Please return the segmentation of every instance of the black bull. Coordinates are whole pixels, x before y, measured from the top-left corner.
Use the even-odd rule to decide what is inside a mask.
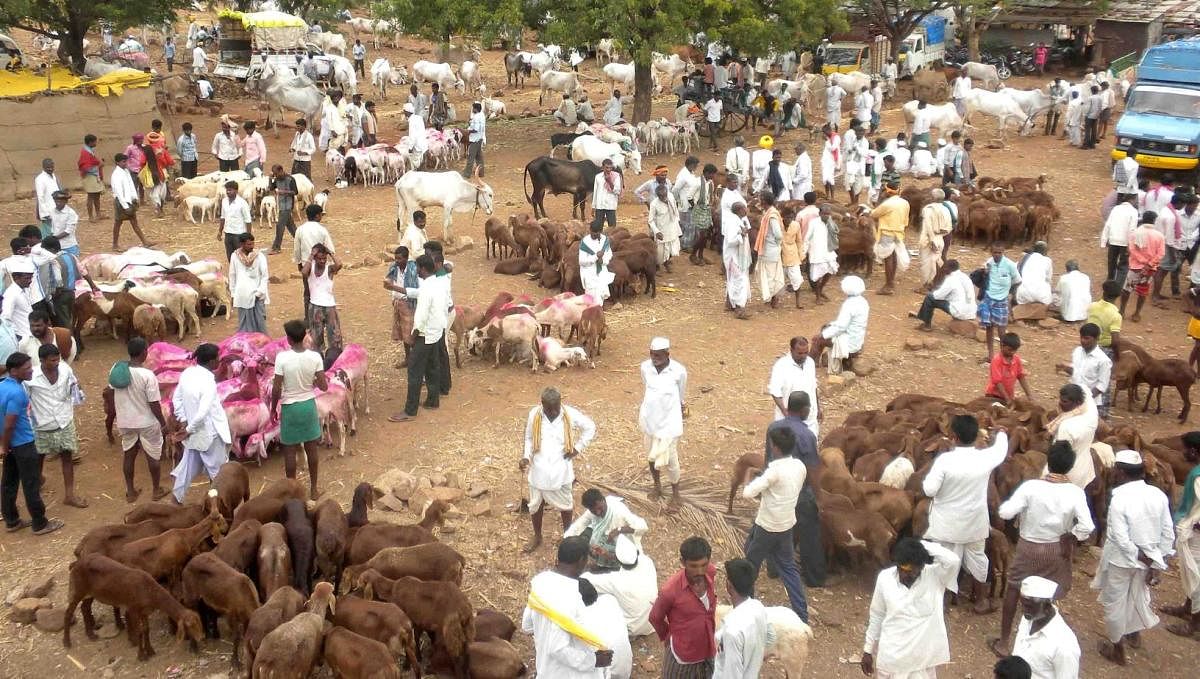
[[[548,216],[543,203],[547,191],[553,195],[568,193],[573,195],[572,218],[578,213],[578,219],[585,219],[586,202],[593,189],[595,179],[601,169],[589,160],[576,161],[557,159],[544,156],[530,161],[525,168],[523,180],[527,201],[532,205],[535,218]],[[534,189],[530,195],[528,183],[531,178]]]

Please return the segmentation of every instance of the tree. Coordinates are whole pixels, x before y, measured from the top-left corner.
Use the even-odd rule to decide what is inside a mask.
[[[592,43],[606,36],[621,39],[635,66],[633,121],[644,121],[650,117],[652,81],[651,72],[653,52],[670,53],[675,46],[690,43],[692,33],[703,30],[709,38],[746,54],[764,56],[772,50],[786,51],[845,25],[836,0],[605,0],[562,0],[549,7],[544,40],[573,45]]]
[[[174,21],[176,10],[191,8],[191,0],[4,0],[0,5],[0,25],[23,29],[33,33],[60,40],[60,58],[65,56],[75,73],[82,73],[85,63],[83,52],[83,41],[87,33],[102,19],[110,20],[117,28]]]
[[[954,6],[956,20],[965,37],[970,61],[979,61],[980,55],[980,37],[1005,7],[1003,0],[956,0]]]
[[[388,0],[376,7],[380,17],[396,21],[405,32],[414,33],[447,47],[453,36],[474,36],[487,43],[505,31],[523,25],[522,14],[523,0],[444,0],[435,3],[424,0]]]
[[[898,55],[902,42],[925,17],[937,10],[944,9],[951,5],[951,0],[852,0],[850,4],[859,13],[866,17],[873,28],[889,37],[891,56],[894,60]],[[986,0],[964,0],[968,2],[986,2]]]

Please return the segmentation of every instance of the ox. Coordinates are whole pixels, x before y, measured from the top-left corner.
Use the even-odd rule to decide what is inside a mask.
[[[631,170],[636,175],[641,175],[641,153],[636,149],[627,152],[619,144],[602,141],[593,135],[584,135],[577,138],[571,143],[569,157],[574,160],[587,160],[599,167],[605,159],[611,159],[615,168]]]
[[[528,62],[531,69],[536,71],[540,74],[555,70],[559,63],[558,58],[546,51],[542,51],[535,54],[531,55]]]
[[[395,47],[399,39],[399,30],[386,20],[373,20],[365,18],[357,17],[346,21],[351,28],[354,36],[357,38],[361,32],[371,35],[373,39],[373,45],[375,49],[379,49],[380,43],[379,36],[391,34],[393,38],[392,46]]]
[[[296,76],[275,72],[268,61],[260,74],[251,76],[247,81],[246,87],[247,91],[256,93],[270,104],[267,117],[267,125],[270,125],[270,113],[272,108],[279,108],[281,118],[285,109],[296,111],[303,115],[310,129],[314,120],[322,111],[324,96],[312,82],[303,76]],[[275,126],[275,136],[279,137],[279,127]]]
[[[867,74],[857,71],[849,73],[837,73],[831,74],[828,78],[828,83],[838,85],[852,96],[869,87],[871,78]]]
[[[345,37],[339,34],[331,32],[321,32],[312,36],[315,44],[321,48],[324,53],[336,52],[345,57],[347,47],[347,43]]]
[[[665,81],[669,86],[674,83],[681,77],[692,70],[693,66],[691,62],[683,60],[678,54],[671,54],[669,57],[661,54],[655,53],[652,59],[653,70],[662,73],[665,77]]]
[[[540,74],[539,106],[543,101],[544,95],[549,91],[559,92],[563,94],[573,95],[576,90],[582,89],[577,73],[564,71],[548,70]]]
[[[535,218],[548,216],[544,207],[544,198],[547,191],[553,195],[568,193],[573,195],[572,218],[578,210],[579,219],[584,219],[585,205],[588,197],[592,191],[599,168],[588,160],[571,161],[542,156],[530,161],[525,168],[523,182],[525,188],[527,201],[533,206]],[[531,180],[533,185],[532,195],[528,191],[527,180]]]
[[[450,64],[431,62],[422,60],[414,63],[412,67],[412,78],[415,83],[420,83],[425,81],[436,82],[444,91],[453,87],[461,92],[465,92],[465,86],[462,80],[456,77]]]
[[[968,123],[973,115],[978,111],[996,118],[998,122],[999,133],[1002,140],[1006,138],[1006,128],[1010,120],[1018,121],[1020,133],[1025,135],[1030,127],[1031,120],[1019,104],[1009,97],[1003,94],[980,89],[974,89],[966,100],[967,118]]]
[[[808,82],[804,80],[773,79],[768,82],[766,92],[774,96],[778,96],[781,91],[785,86],[790,97],[798,102],[803,106],[807,103],[809,93]]]
[[[929,116],[931,127],[938,129],[939,133],[946,134],[950,131],[963,129],[963,120],[958,114],[953,103],[947,103],[938,105],[927,104],[925,110]],[[910,129],[915,117],[918,103],[915,99],[906,103],[902,108],[904,118]]]
[[[510,52],[505,54],[504,61],[507,77],[507,85],[521,88],[525,79],[528,74],[520,53]]]
[[[484,87],[478,63],[471,60],[462,61],[460,68],[460,77],[464,84],[469,90],[473,94],[484,89]]]
[[[632,64],[623,64],[615,62],[611,62],[604,65],[602,69],[605,76],[614,88],[618,83],[627,88],[633,87],[635,76],[635,66]]]
[[[386,90],[391,81],[394,74],[390,62],[385,58],[376,58],[370,69],[372,85],[380,92],[380,96],[382,100],[386,101]]]
[[[997,93],[1007,96],[1019,105],[1029,119],[1030,125],[1036,116],[1050,109],[1053,105],[1053,99],[1047,94],[1039,89],[1027,90],[1020,90],[1001,86]]]
[[[609,38],[604,38],[599,40],[595,48],[597,61],[600,62],[602,57],[605,63],[611,62],[615,59],[616,53],[615,45],[613,40]]]
[[[403,224],[417,208],[440,206],[443,210],[443,234],[446,242],[452,242],[452,212],[473,212],[482,208],[487,216],[493,213],[493,189],[485,183],[469,181],[457,172],[433,172],[413,171],[405,174],[395,183],[398,211],[397,225]]]
[[[1002,83],[995,66],[985,64],[978,62],[967,62],[961,65],[962,73],[973,80],[979,82],[983,87],[994,90],[999,88]]]

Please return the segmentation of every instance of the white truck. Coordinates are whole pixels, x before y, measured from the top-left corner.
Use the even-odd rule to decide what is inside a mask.
[[[309,41],[309,27],[301,18],[281,12],[273,11],[246,13],[223,9],[219,14],[220,30],[218,49],[218,64],[214,70],[214,75],[245,81],[252,73],[261,71],[264,63],[270,62],[275,70],[289,69],[298,70],[298,59],[305,54],[322,55],[321,49]]]
[[[946,18],[931,13],[923,19],[918,27],[901,43],[898,59],[898,71],[900,77],[909,77],[922,70],[932,67],[939,67],[944,63],[946,47]]]

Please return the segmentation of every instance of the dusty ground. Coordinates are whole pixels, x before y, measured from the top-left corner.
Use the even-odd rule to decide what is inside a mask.
[[[741,554],[719,514],[732,460],[759,447],[771,412],[765,388],[770,366],[795,334],[811,335],[836,314],[836,304],[815,308],[810,294],[803,295],[804,309],[766,310],[756,301],[753,320],[737,323],[723,309],[722,281],[715,266],[700,268],[681,261],[673,273],[661,276],[659,298],[638,297],[609,312],[610,338],[596,367],[542,375],[469,357],[454,374],[454,391],[439,411],[422,411],[416,423],[392,424],[385,417],[402,407],[405,375],[393,367],[399,351],[389,342],[390,303],[381,283],[386,271],[381,265],[346,270],[336,279],[345,337],[369,348],[371,415],[364,417],[344,459],[323,451],[321,482],[327,493],[347,504],[354,485],[394,466],[419,473],[455,470],[465,481],[488,486],[492,515],[462,521],[443,539],[468,557],[467,587],[474,603],[520,616],[529,577],[552,564],[554,541],[530,557],[519,552],[529,532],[528,518],[513,511],[526,488],[518,469],[523,419],[544,386],[557,385],[568,402],[596,418],[600,435],[577,465],[580,492],[593,480],[626,492],[652,526],[644,544],[665,578],[675,567],[680,540],[700,532],[713,539],[718,562]],[[99,394],[107,369],[123,352],[113,340],[95,336],[75,367],[91,396],[77,417],[86,458],[79,474],[81,492],[92,504],[85,510],[62,507],[61,477],[53,466],[47,470],[49,513],[67,521],[65,530],[43,539],[25,533],[0,539],[0,594],[45,571],[58,576],[53,601],[65,605],[66,567],[77,539],[92,526],[119,521],[125,510],[119,451],[104,442]],[[967,400],[983,392],[983,345],[940,332],[941,348],[914,353],[903,350],[904,339],[915,334],[907,313],[918,306],[915,272],[910,270],[893,298],[867,294],[873,306],[866,357],[879,370],[850,384],[824,387],[825,428],[835,426],[849,411],[881,406],[899,392],[920,392]],[[1109,187],[1107,147],[1089,153],[1038,135],[1014,140],[1005,150],[979,149],[976,161],[982,175],[1047,176],[1064,216],[1053,232],[1050,253],[1058,265],[1073,256],[1092,277],[1097,295],[1104,262],[1097,241],[1097,206]],[[88,642],[80,632],[69,654],[57,636],[9,623],[0,626],[0,677],[97,676],[143,677],[224,675],[230,643],[207,643],[196,657],[174,642],[156,617],[153,638],[159,655],[140,664],[124,639]],[[673,356],[689,368],[691,413],[681,448],[689,509],[677,515],[643,501],[649,482],[635,420],[640,394],[637,366],[655,334],[673,338]],[[811,647],[809,676],[855,676],[874,571],[864,570],[833,577],[827,588],[809,592],[816,638]],[[394,195],[390,187],[334,191],[327,220],[343,262],[360,263],[394,242]],[[553,118],[490,122],[486,180],[495,189],[497,215],[526,210],[520,179],[525,162],[545,152]],[[1074,590],[1061,607],[1083,646],[1083,676],[1109,679],[1128,675],[1099,658],[1094,648],[1104,629],[1095,596],[1087,587],[1096,559],[1086,553],[1079,561]],[[941,673],[949,677],[988,677],[994,659],[983,642],[999,628],[998,614],[982,617],[957,609],[950,611],[952,661]],[[1020,329],[1036,399],[1051,405],[1064,379],[1053,372],[1054,363],[1068,360],[1076,339],[1074,328]],[[457,268],[455,296],[457,303],[487,303],[499,290],[544,294],[523,277],[498,277],[478,247],[452,256]],[[1132,669],[1166,678],[1192,676],[1198,646],[1157,629],[1147,633],[1145,649],[1133,653]],[[1189,349],[1182,310],[1151,308],[1140,325],[1127,324],[1125,334],[1162,356],[1184,357]],[[150,237],[169,249],[207,257],[220,252],[212,223],[198,228],[173,214],[148,222]],[[1115,409],[1116,421],[1135,423],[1148,433],[1175,433],[1178,398],[1169,392],[1159,417]],[[301,314],[299,283],[291,279],[271,289],[270,321],[274,327]],[[634,639],[635,677],[658,676],[662,649],[654,638]],[[80,237],[85,252],[103,251],[109,239],[109,223],[83,224]],[[397,97],[380,104],[381,139],[399,138]],[[186,345],[222,339],[235,329],[235,320],[205,320],[202,338],[187,337]],[[13,231],[32,217],[29,200],[0,205],[0,215]],[[255,489],[283,475],[282,462],[276,457],[250,469]],[[482,215],[455,215],[454,230],[482,244]],[[500,52],[483,56],[485,79],[495,92],[504,81]],[[1155,593],[1156,601],[1176,603],[1181,597],[1178,575],[1172,571]],[[214,118],[181,115],[174,123],[193,120],[205,150],[217,126]],[[504,87],[510,113],[536,104],[536,90],[511,93]],[[628,203],[620,211],[620,223],[632,229],[644,228],[643,209]],[[765,580],[760,595],[769,605],[787,602],[779,583]],[[957,245],[953,255],[971,264],[986,258],[982,248]],[[272,160],[284,157],[290,130],[278,139],[267,136]],[[747,526],[754,507],[739,499],[733,524]],[[407,64],[421,58],[408,44],[388,56]],[[899,130],[898,111],[884,112],[885,134]],[[412,522],[416,517],[374,512],[372,520]],[[228,105],[234,113],[262,116],[244,100]],[[272,257],[272,271],[284,275],[292,269],[284,257]],[[567,199],[549,201],[555,217],[567,217]],[[529,639],[519,633],[515,641],[532,658]],[[604,86],[588,83],[593,99],[602,99]],[[672,101],[660,100],[655,113],[667,116]],[[215,169],[215,159],[205,156],[200,170]],[[317,169],[317,188],[327,185],[323,168]],[[138,467],[139,485],[147,487],[145,467]],[[663,160],[676,172],[683,157]],[[468,102],[456,95],[453,100],[463,112]],[[798,136],[792,132],[784,137],[786,149]],[[702,160],[720,163],[713,154],[701,153]],[[877,272],[868,289],[882,283]],[[121,244],[135,244],[127,231]],[[783,676],[772,667],[763,676]]]

